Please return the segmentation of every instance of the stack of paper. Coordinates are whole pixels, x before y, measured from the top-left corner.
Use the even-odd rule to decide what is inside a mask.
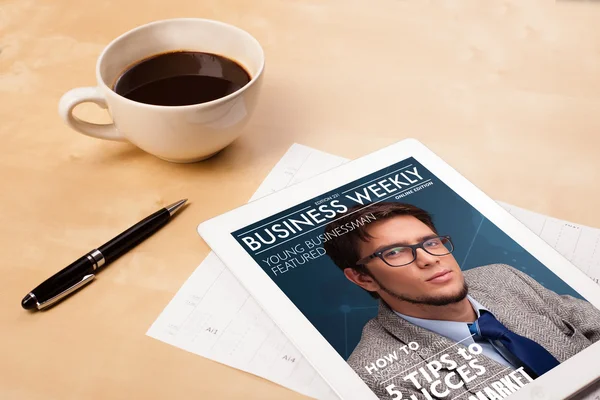
[[[212,251],[189,278],[149,329],[147,335],[182,349],[267,379],[305,395],[320,399],[334,399],[338,398],[312,367],[259,306]],[[531,212],[508,204],[499,203],[508,211],[598,283],[600,276],[600,229],[591,228]],[[256,199],[340,165],[349,160],[298,144],[294,144],[272,170],[250,200]],[[591,394],[585,398],[593,398]]]

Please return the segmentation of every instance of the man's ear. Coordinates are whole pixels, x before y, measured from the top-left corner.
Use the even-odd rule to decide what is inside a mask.
[[[357,271],[357,269],[349,268],[344,269],[344,274],[347,279],[366,290],[372,292],[379,291],[380,287],[374,279],[368,274],[364,272]]]

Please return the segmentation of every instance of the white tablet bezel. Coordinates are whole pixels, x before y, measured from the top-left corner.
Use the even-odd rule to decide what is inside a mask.
[[[415,139],[406,139],[267,196],[251,202],[199,224],[198,233],[231,271],[295,346],[342,399],[378,399],[375,395],[346,362],[235,239],[231,233],[309,200],[408,158],[412,157],[448,186],[554,273],[588,300],[591,304],[600,309],[600,291],[597,285],[581,271],[504,209],[426,147]],[[600,343],[596,343],[513,394],[510,399],[564,399],[600,377],[600,369],[596,364],[600,357]]]

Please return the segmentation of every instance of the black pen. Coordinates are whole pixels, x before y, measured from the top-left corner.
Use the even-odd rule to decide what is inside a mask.
[[[188,199],[184,199],[163,208],[142,220],[101,246],[89,252],[40,284],[23,298],[21,304],[24,309],[31,310],[35,308],[41,310],[54,304],[92,281],[100,268],[109,264],[163,227]]]

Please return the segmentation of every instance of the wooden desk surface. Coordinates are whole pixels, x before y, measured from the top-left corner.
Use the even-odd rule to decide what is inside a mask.
[[[195,232],[199,222],[245,203],[271,168],[294,141],[353,159],[409,136],[419,139],[495,199],[590,226],[600,226],[599,146],[600,118],[600,5],[584,1],[531,1],[269,0],[148,0],[108,0],[89,2],[70,0],[1,0],[0,5],[0,81],[1,195],[0,390],[1,399],[174,399],[192,396],[204,399],[299,399],[304,397],[276,385],[146,337],[145,332],[210,249]],[[94,69],[97,56],[110,40],[133,27],[154,20],[181,16],[217,19],[237,25],[254,34],[266,49],[267,65],[264,88],[258,109],[244,136],[212,160],[192,165],[168,164],[129,145],[92,139],[68,129],[56,112],[59,97],[71,87],[95,85]],[[20,309],[20,299],[34,286],[60,268],[160,207],[187,196],[191,203],[177,219],[103,272],[96,282],[49,312],[31,314]],[[78,115],[98,121],[109,118],[92,104],[77,108]]]

